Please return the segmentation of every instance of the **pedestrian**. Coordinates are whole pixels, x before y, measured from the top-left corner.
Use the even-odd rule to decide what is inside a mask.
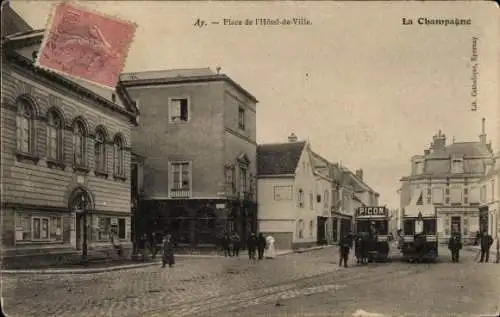
[[[362,245],[363,241],[362,240],[363,238],[361,234],[357,234],[355,238],[355,252],[356,260],[358,265],[363,263],[363,254]]]
[[[261,260],[264,258],[264,252],[267,244],[265,236],[264,237],[263,233],[259,233],[257,240],[258,255],[258,259]]]
[[[270,235],[266,237],[266,248],[265,257],[269,259],[273,259],[276,257],[275,238],[272,236]]]
[[[233,252],[234,256],[239,257],[239,253],[241,246],[241,241],[240,236],[236,233],[238,232],[234,232],[233,235],[232,239],[233,247]]]
[[[353,244],[353,237],[350,231],[349,232],[342,236],[340,240],[340,256],[339,267],[341,267],[343,262],[346,269],[348,266],[347,262],[349,257],[349,253],[351,248]]]
[[[230,241],[229,233],[225,232],[221,240],[222,240],[222,247],[224,251],[224,256],[226,257],[231,256]]]
[[[164,268],[168,262],[169,267],[173,266],[175,262],[174,255],[174,244],[172,238],[170,234],[167,234],[163,239],[162,247],[163,249],[162,268]]]
[[[479,262],[488,262],[489,260],[489,255],[491,246],[493,243],[493,238],[488,234],[486,230],[484,230],[482,235],[481,238],[480,245],[481,243],[481,257]]]
[[[255,233],[251,232],[247,239],[247,247],[249,259],[251,261],[255,261],[256,259],[256,252],[257,242],[257,238],[255,235]]]
[[[448,247],[451,252],[452,262],[456,263],[460,262],[459,261],[460,250],[462,249],[462,244],[460,234],[456,233],[453,233],[451,237],[448,244]]]

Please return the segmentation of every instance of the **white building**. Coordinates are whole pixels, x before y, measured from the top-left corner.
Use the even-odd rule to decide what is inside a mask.
[[[329,209],[330,199],[327,189],[329,188],[328,179],[315,165],[312,152],[308,143],[304,141],[297,141],[296,135],[291,134],[288,143],[269,144],[259,145],[257,152],[258,170],[257,186],[258,200],[258,217],[259,231],[265,234],[270,234],[274,236],[277,242],[277,249],[292,249],[316,245],[318,237],[318,217],[324,219],[325,211],[325,201]],[[325,228],[325,221],[320,219],[320,227]]]

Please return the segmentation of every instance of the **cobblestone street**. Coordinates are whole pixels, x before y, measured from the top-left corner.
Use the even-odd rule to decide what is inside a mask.
[[[225,316],[249,316],[290,315],[295,312],[349,316],[358,308],[388,314],[419,313],[424,306],[432,316],[440,316],[448,311],[466,315],[491,312],[498,308],[494,300],[500,292],[500,266],[492,263],[482,265],[473,263],[474,252],[464,252],[463,264],[448,263],[448,254],[441,255],[441,263],[413,265],[398,262],[374,264],[365,267],[337,268],[337,248],[328,248],[323,250],[283,256],[253,264],[245,258],[181,258],[174,269],[162,269],[158,266],[129,270],[90,274],[62,275],[4,275],[4,304],[7,313],[12,316]]]

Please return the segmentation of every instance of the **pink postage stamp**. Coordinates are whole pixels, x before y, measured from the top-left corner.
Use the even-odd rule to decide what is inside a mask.
[[[129,48],[133,40],[136,28],[135,24],[89,10],[69,2],[65,2],[58,5],[55,9],[48,26],[37,60],[37,66],[55,72],[85,80],[111,89],[115,88],[125,63]]]

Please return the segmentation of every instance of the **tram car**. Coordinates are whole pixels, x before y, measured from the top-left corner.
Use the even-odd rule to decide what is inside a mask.
[[[390,250],[389,239],[389,215],[386,207],[359,207],[356,211],[356,235],[365,241],[364,246],[367,247],[368,262],[383,262],[388,261],[389,252]]]
[[[434,215],[424,216],[420,212],[417,217],[411,217],[403,216],[403,244],[401,250],[404,259],[409,262],[436,262],[438,257],[438,240],[436,232],[437,222],[437,217]]]

